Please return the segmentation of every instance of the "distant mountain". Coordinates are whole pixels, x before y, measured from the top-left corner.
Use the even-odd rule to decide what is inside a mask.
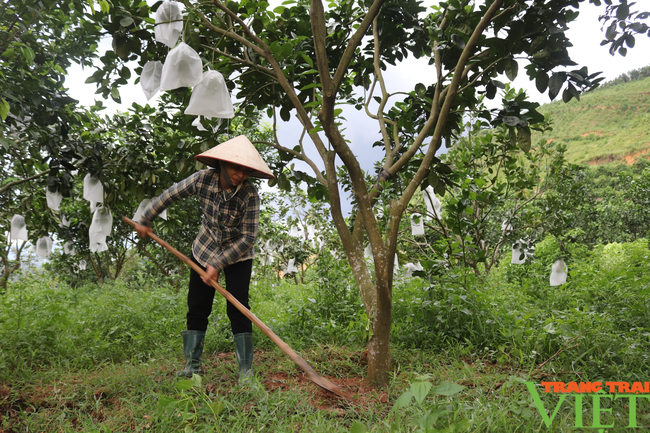
[[[566,158],[571,162],[590,165],[618,164],[622,163],[630,165],[640,158],[650,159],[650,66],[627,73],[580,97],[580,102],[574,99],[568,103],[557,101],[540,107],[539,111],[554,120],[554,130],[548,134],[549,139],[567,144]]]

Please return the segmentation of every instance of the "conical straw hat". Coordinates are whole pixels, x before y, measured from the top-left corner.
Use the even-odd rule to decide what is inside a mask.
[[[275,177],[254,146],[246,136],[241,135],[218,145],[207,151],[195,156],[195,159],[202,163],[212,167],[219,167],[218,160],[234,163],[252,169],[250,176],[261,178],[270,179]]]

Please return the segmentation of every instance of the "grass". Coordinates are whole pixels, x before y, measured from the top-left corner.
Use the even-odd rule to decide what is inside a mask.
[[[390,385],[385,389],[377,389],[365,382],[358,367],[359,349],[332,349],[320,345],[303,354],[322,372],[337,372],[330,378],[356,394],[351,403],[340,401],[309,382],[279,350],[257,351],[255,363],[261,385],[257,390],[237,386],[233,353],[208,354],[200,392],[222,408],[217,417],[201,415],[199,398],[194,398],[199,416],[188,421],[179,409],[160,413],[157,405],[161,398],[182,399],[184,394],[174,385],[179,382],[174,373],[180,363],[179,359],[159,360],[136,364],[108,364],[89,370],[38,370],[0,386],[0,407],[4,415],[1,426],[4,432],[45,431],[51,432],[198,431],[348,432],[356,422],[375,432],[388,432],[398,419],[402,422],[399,431],[414,431],[412,424],[436,407],[450,411],[434,424],[438,430],[456,425],[461,420],[469,420],[467,431],[500,432],[547,431],[524,382],[570,380],[573,374],[536,373],[474,356],[464,348],[456,347],[444,353],[415,350],[397,350],[394,355],[396,367]],[[391,409],[400,395],[423,377],[434,385],[449,382],[462,385],[465,389],[453,396],[428,396],[421,406],[405,407],[396,414]],[[552,431],[574,431],[575,413],[572,401],[561,406],[552,425]],[[616,404],[603,421],[626,427],[628,412],[622,404]],[[542,395],[547,409],[550,413],[558,400],[556,396]],[[647,420],[650,414],[647,405],[639,405],[638,420]],[[584,425],[592,423],[589,401],[585,405]]]
[[[567,145],[566,157],[572,163],[599,165],[613,163],[631,163],[640,158],[650,158],[650,132],[646,126],[650,121],[650,77],[595,90],[581,96],[580,101],[573,100],[566,104],[560,100],[540,107],[540,112],[551,117],[554,122],[554,129],[547,138]]]
[[[181,337],[185,299],[168,287],[136,291],[120,281],[71,289],[47,273],[26,275],[11,284],[9,293],[0,300],[0,433],[34,431],[61,432],[183,431],[374,432],[403,431],[473,431],[482,432],[575,431],[574,395],[561,404],[549,430],[525,382],[535,383],[547,413],[552,414],[560,397],[542,392],[541,381],[647,381],[650,336],[648,309],[650,302],[650,253],[646,240],[597,247],[591,252],[578,245],[567,245],[570,282],[560,287],[548,287],[548,271],[559,246],[552,237],[536,246],[536,258],[523,265],[502,264],[486,279],[467,289],[451,280],[438,284],[419,279],[396,278],[394,291],[393,368],[389,387],[377,389],[365,381],[367,324],[357,299],[351,295],[329,297],[315,280],[301,287],[285,280],[258,280],[251,300],[257,315],[321,374],[356,395],[353,402],[342,402],[310,382],[294,363],[259,332],[255,331],[257,388],[239,387],[233,346],[222,302],[215,306],[204,352],[205,372],[200,384],[177,379],[175,373],[182,365]],[[610,431],[626,431],[630,402],[604,400],[603,422],[615,425]],[[637,406],[639,425],[650,425],[650,402],[643,400]],[[583,425],[592,425],[593,397],[586,395],[583,407]],[[347,291],[347,282],[336,290]]]

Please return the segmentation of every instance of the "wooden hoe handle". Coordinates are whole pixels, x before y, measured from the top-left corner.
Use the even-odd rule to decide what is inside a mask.
[[[312,382],[326,390],[346,399],[352,399],[351,394],[329,380],[318,375],[311,366],[283,341],[269,328],[249,310],[244,306],[217,282],[211,278],[210,282],[214,289],[218,292],[247,317],[304,371]],[[199,266],[190,259],[174,248],[166,242],[151,232],[148,237],[150,237],[184,262],[200,275],[205,276],[206,272]],[[136,223],[124,215],[123,220],[135,228]]]

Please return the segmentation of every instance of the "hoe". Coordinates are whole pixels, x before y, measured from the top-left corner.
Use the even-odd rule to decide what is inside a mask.
[[[340,397],[347,399],[351,399],[351,394],[329,380],[318,375],[311,366],[283,341],[269,328],[250,311],[238,301],[216,281],[211,280],[211,284],[217,292],[224,297],[247,317],[286,354],[304,371],[312,382],[324,389]],[[148,236],[172,253],[202,276],[206,273],[191,260],[167,243],[152,233]],[[135,227],[135,223],[127,217],[122,217],[125,222]]]

